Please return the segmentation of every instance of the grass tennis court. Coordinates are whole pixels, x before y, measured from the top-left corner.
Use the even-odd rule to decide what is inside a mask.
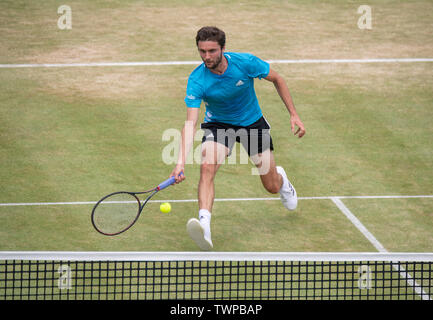
[[[256,91],[264,114],[271,125],[277,163],[285,168],[301,199],[296,212],[287,212],[278,200],[215,201],[212,220],[212,235],[215,251],[378,251],[329,198],[316,197],[362,196],[400,196],[433,195],[433,62],[421,62],[329,63],[275,63],[270,66],[285,77],[307,133],[300,141],[290,134],[289,116],[271,83],[256,80]],[[258,1],[235,2],[231,1],[75,1],[68,3],[72,11],[72,30],[59,30],[57,9],[64,1],[25,1],[0,2],[0,64],[84,63],[154,61],[199,61],[194,39],[197,29],[204,25],[217,25],[227,32],[227,51],[250,52],[265,60],[302,59],[433,58],[433,3],[429,1],[372,1],[372,30],[359,30],[357,9],[364,1]],[[107,193],[123,189],[137,191],[154,186],[167,178],[175,165],[162,162],[163,149],[172,141],[163,141],[163,133],[169,129],[180,130],[185,120],[184,96],[187,78],[196,65],[159,65],[155,66],[58,67],[0,68],[0,203],[94,202]],[[172,202],[172,213],[159,213],[159,202],[152,202],[133,229],[117,237],[108,238],[96,233],[90,222],[91,204],[69,204],[0,206],[0,250],[99,251],[198,251],[184,229],[189,218],[197,216],[197,202]],[[433,198],[342,198],[343,203],[387,250],[395,252],[433,252]],[[216,177],[216,198],[275,198],[265,192],[257,176],[251,175],[252,164],[225,164]],[[197,198],[199,164],[195,162],[186,166],[187,180],[158,194],[154,200],[192,200]]]

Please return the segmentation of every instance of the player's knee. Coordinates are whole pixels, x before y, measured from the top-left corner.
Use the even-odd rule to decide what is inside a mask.
[[[200,174],[201,172],[201,179],[211,180],[214,178],[216,170],[216,165],[208,162],[203,162],[201,165]]]

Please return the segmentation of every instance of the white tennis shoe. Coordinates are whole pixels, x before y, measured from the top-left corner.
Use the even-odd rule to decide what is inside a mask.
[[[278,173],[282,176],[283,180],[283,184],[279,192],[281,200],[285,208],[289,210],[295,210],[297,206],[297,194],[295,189],[288,179],[286,174],[283,168],[277,165],[276,169]]]
[[[187,232],[194,242],[198,245],[201,250],[207,251],[212,249],[213,245],[211,240],[210,225],[205,223],[204,220],[202,224],[203,219],[199,220],[195,218],[191,218],[187,223]]]

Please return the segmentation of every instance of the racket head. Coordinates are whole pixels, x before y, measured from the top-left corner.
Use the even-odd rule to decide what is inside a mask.
[[[117,192],[106,196],[97,202],[92,211],[91,218],[94,228],[100,233],[109,236],[117,235],[129,229],[137,221],[142,209],[139,198],[134,193],[126,192]]]

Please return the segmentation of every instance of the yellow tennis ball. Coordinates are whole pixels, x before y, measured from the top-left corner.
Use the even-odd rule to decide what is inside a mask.
[[[160,206],[160,211],[163,213],[169,213],[171,211],[171,207],[170,203],[169,203],[165,202],[167,203],[162,203]]]

